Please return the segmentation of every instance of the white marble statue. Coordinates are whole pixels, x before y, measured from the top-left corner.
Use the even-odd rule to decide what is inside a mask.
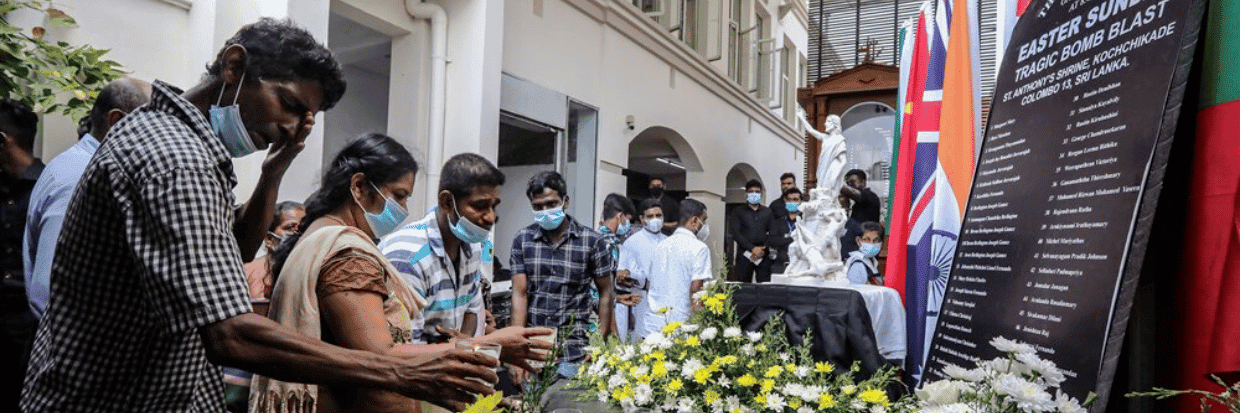
[[[818,188],[832,189],[837,194],[844,181],[844,176],[847,154],[845,138],[842,134],[841,121],[838,115],[828,115],[825,121],[826,132],[821,132],[815,129],[807,119],[804,110],[798,106],[798,120],[802,127],[812,136],[821,141],[818,165],[815,176]]]
[[[848,214],[839,204],[836,196],[838,190],[833,191],[825,188],[815,188],[810,191],[810,200],[800,204],[801,216],[792,235],[794,240],[788,249],[789,263],[782,277],[793,278],[806,278],[830,282],[847,282],[847,274],[840,252],[840,237],[844,232]]]

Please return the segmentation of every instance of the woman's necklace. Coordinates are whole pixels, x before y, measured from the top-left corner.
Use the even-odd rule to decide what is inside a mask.
[[[349,226],[346,222],[341,219],[329,214],[326,214],[322,217],[327,218],[333,220],[345,226]]]

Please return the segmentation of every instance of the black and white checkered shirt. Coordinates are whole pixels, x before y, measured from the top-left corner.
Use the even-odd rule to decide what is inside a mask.
[[[223,386],[221,369],[209,363],[197,328],[251,311],[245,275],[232,229],[234,217],[232,188],[237,184],[230,157],[202,114],[170,85],[156,81],[150,103],[127,116],[111,130],[86,169],[69,205],[51,273],[51,294],[48,310],[39,325],[20,406],[25,411],[124,412],[223,412]]]
[[[562,357],[569,362],[580,362],[585,358],[584,348],[588,343],[587,331],[591,315],[594,310],[591,304],[591,291],[595,279],[611,275],[615,270],[615,263],[607,241],[597,232],[568,217],[570,222],[565,234],[558,244],[552,245],[546,231],[534,223],[518,232],[514,239],[510,258],[511,270],[514,274],[525,274],[527,279],[528,306],[528,326],[569,327],[569,321],[573,320],[571,333],[565,336],[565,349]]]

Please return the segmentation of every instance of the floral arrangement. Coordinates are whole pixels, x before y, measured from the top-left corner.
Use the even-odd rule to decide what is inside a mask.
[[[952,365],[945,367],[944,372],[950,379],[927,383],[915,392],[920,400],[912,410],[926,413],[1007,412],[1043,412],[1086,413],[1084,406],[1092,405],[1095,395],[1091,393],[1083,404],[1061,392],[1059,388],[1065,377],[1055,364],[1038,356],[1034,347],[1028,344],[999,337],[990,340],[991,345],[1006,354],[991,360],[980,362],[972,370]]]
[[[720,282],[711,282],[693,298],[700,307],[687,322],[673,322],[636,344],[627,344],[614,340],[604,343],[596,336],[592,342],[599,345],[589,348],[593,361],[574,380],[574,385],[584,390],[586,396],[629,410],[640,407],[659,412],[768,412],[795,413],[818,412],[886,412],[903,410],[902,406],[891,402],[885,389],[892,382],[893,372],[885,369],[868,379],[859,381],[855,378],[858,366],[843,370],[827,362],[815,362],[811,357],[808,336],[801,346],[789,345],[780,317],[774,317],[761,332],[742,332],[732,302],[733,286]]]

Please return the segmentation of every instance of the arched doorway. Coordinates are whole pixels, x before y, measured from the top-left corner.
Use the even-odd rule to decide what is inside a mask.
[[[647,188],[651,178],[659,177],[664,179],[667,194],[678,200],[682,200],[687,196],[686,185],[687,172],[702,172],[701,164],[695,152],[682,135],[670,128],[659,126],[652,126],[637,134],[629,144],[628,151],[628,166],[623,172],[626,177],[626,195],[636,202],[650,196]]]
[[[867,174],[867,186],[881,198],[884,210],[889,196],[889,178],[894,134],[895,110],[882,102],[869,101],[852,106],[841,115],[841,126],[846,140],[848,160],[845,170],[860,169]]]

